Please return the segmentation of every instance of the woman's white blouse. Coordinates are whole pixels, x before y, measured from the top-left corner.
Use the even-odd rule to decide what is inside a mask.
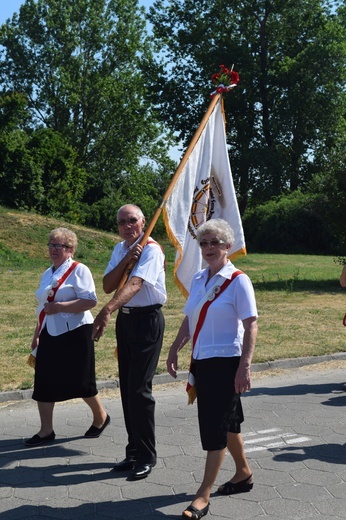
[[[65,302],[80,299],[89,299],[97,302],[94,280],[88,267],[81,263],[78,264],[55,293],[54,302]],[[89,310],[78,313],[58,313],[45,316],[42,328],[46,325],[49,335],[56,336],[75,329],[85,324],[89,324],[93,323],[93,318],[92,314]],[[69,257],[55,272],[51,267],[44,272],[41,278],[40,285],[35,294],[38,302],[36,314],[37,318],[47,302],[48,294],[55,282],[59,280],[72,264],[73,260]]]
[[[194,347],[193,359],[204,359],[214,357],[226,357],[241,356],[244,331],[242,320],[258,316],[253,286],[248,276],[244,273],[237,276],[231,283],[215,300],[209,307],[203,324]],[[237,270],[230,261],[206,284],[209,268],[196,274],[192,281],[190,294],[184,308],[184,313],[189,317],[190,337],[194,337],[191,328],[192,316],[198,304],[207,293],[216,280],[219,286]]]

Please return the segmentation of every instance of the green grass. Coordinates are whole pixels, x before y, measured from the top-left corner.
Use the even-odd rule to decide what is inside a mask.
[[[263,362],[276,359],[306,356],[318,356],[346,350],[346,329],[342,324],[342,318],[346,310],[345,292],[339,285],[340,267],[331,256],[250,254],[235,261],[235,265],[249,275],[254,284],[259,312],[259,331],[254,362]],[[42,272],[50,264],[46,246],[48,233],[54,227],[65,225],[77,233],[79,245],[75,258],[87,264],[94,276],[99,302],[94,312],[94,316],[109,297],[102,292],[102,276],[115,242],[120,238],[116,235],[71,225],[33,214],[11,211],[0,207],[0,281],[1,287],[0,310],[0,322],[1,330],[0,349],[2,362],[0,366],[0,390],[5,390],[30,387],[33,382],[33,370],[26,364],[35,325],[35,315],[36,303],[35,294]],[[166,253],[168,302],[164,307],[166,326],[163,350],[159,361],[158,372],[164,372],[167,352],[183,318],[182,309],[185,301],[173,280],[174,249],[169,243],[161,241]],[[111,379],[117,377],[117,367],[113,354],[115,345],[113,317],[104,337],[96,345],[96,367],[98,379]],[[179,358],[181,369],[188,369],[190,355],[189,349],[186,345]]]

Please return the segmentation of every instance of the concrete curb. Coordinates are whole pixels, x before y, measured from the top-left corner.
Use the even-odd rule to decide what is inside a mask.
[[[262,363],[253,364],[251,368],[252,372],[258,372],[276,369],[287,369],[298,368],[303,366],[312,365],[325,362],[334,361],[346,360],[346,352],[340,352],[328,355],[283,359],[270,361]],[[26,390],[17,390],[0,392],[0,403],[3,402],[31,399],[33,390],[31,388]],[[175,381],[186,381],[188,373],[186,370],[179,372],[176,380],[173,380],[171,376],[167,373],[159,374],[154,377],[153,384],[158,385],[171,383]],[[97,387],[99,390],[105,388],[119,388],[119,381],[117,380],[112,381],[108,380],[103,381],[97,381]]]

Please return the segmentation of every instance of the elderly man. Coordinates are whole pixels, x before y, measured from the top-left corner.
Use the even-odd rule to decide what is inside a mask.
[[[131,471],[130,479],[144,479],[151,471],[156,462],[155,435],[155,403],[152,393],[152,382],[156,369],[162,345],[164,329],[164,319],[161,309],[167,298],[165,284],[165,260],[161,246],[150,237],[143,248],[139,243],[143,235],[145,218],[140,208],[130,203],[118,209],[117,220],[119,234],[123,240],[115,246],[103,279],[103,289],[108,294],[116,290],[114,295],[102,309],[94,321],[93,338],[97,340],[103,334],[113,312],[119,310],[116,321],[116,335],[118,354],[120,389],[125,422],[128,435],[125,459],[114,466],[114,471]],[[137,262],[124,285],[118,289],[124,271],[129,262],[134,260]]]

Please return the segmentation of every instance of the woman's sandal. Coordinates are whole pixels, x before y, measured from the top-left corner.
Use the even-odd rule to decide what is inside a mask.
[[[253,481],[249,482],[252,479],[253,475],[251,474],[250,476],[243,480],[237,483],[233,483],[229,481],[225,483],[218,488],[218,493],[222,495],[231,495],[241,493],[249,492],[253,487]]]
[[[191,520],[199,520],[203,517],[206,516],[209,510],[210,503],[208,503],[204,508],[200,510],[191,505],[190,505],[186,508],[182,514],[182,518],[187,518]],[[191,517],[184,514],[186,511],[191,513]]]

